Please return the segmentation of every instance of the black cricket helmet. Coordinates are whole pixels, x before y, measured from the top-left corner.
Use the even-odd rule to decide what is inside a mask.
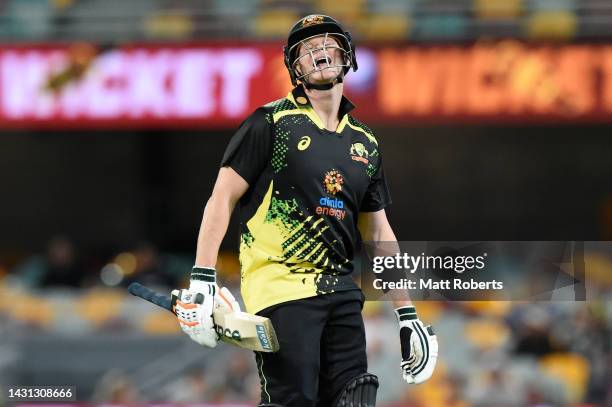
[[[344,30],[336,20],[331,17],[324,15],[309,15],[296,22],[289,33],[287,44],[284,48],[284,59],[285,65],[288,70],[293,85],[296,86],[299,80],[307,87],[312,87],[316,89],[330,89],[336,83],[342,82],[342,77],[348,73],[351,68],[355,71],[358,69],[355,53],[355,48],[350,33]],[[340,65],[330,65],[327,59],[327,66],[319,70],[313,56],[313,70],[306,73],[301,73],[295,70],[300,59],[309,55],[309,51],[302,55],[298,55],[299,45],[304,41],[319,35],[328,35],[334,38],[339,43],[339,47],[323,45],[323,49],[326,53],[326,48],[335,48],[340,50],[343,55],[344,63]],[[309,85],[305,78],[315,72],[339,66],[343,68],[342,73],[332,84],[326,85]]]

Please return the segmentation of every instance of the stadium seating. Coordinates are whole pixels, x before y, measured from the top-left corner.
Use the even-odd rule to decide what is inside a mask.
[[[532,39],[553,39],[566,40],[575,36],[577,29],[577,20],[575,14],[568,11],[558,10],[560,11],[542,11],[534,13],[527,21],[526,26],[528,37]]]
[[[74,305],[77,312],[80,315],[87,321],[91,322],[95,326],[99,326],[110,322],[120,315],[121,308],[125,295],[115,290],[105,289],[95,289],[88,292],[80,298]]]
[[[60,39],[72,37],[100,41],[121,37],[143,40],[152,39],[205,39],[225,37],[244,38],[281,39],[285,37],[288,29],[299,17],[311,13],[325,13],[335,16],[361,40],[374,41],[409,39],[416,41],[457,41],[472,40],[483,36],[497,38],[509,37],[534,40],[549,39],[563,40],[585,37],[599,37],[612,35],[605,21],[612,16],[612,3],[596,0],[353,0],[338,2],[315,0],[285,1],[280,0],[240,1],[232,2],[217,0],[206,2],[187,0],[180,2],[147,1],[137,0],[127,2],[104,0],[7,0],[0,18],[0,38],[19,40],[50,38]]]

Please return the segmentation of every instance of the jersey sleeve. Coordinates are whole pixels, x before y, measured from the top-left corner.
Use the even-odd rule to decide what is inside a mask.
[[[221,163],[221,167],[228,166],[235,170],[249,185],[253,184],[265,168],[269,160],[272,146],[272,124],[267,112],[264,108],[259,108],[244,121],[231,139],[224,153]]]
[[[383,167],[382,156],[379,157],[378,164],[378,168],[371,178],[365,195],[361,203],[360,208],[360,212],[375,212],[380,210],[391,204],[391,198]]]

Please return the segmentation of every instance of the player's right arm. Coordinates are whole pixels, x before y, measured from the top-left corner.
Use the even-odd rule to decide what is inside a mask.
[[[268,110],[260,107],[244,121],[231,139],[225,151],[213,191],[205,207],[199,232],[195,264],[191,272],[189,290],[177,290],[174,295],[175,309],[182,330],[198,343],[212,347],[216,346],[217,340],[212,313],[218,307],[237,312],[237,305],[230,293],[218,289],[215,268],[220,245],[226,233],[231,215],[236,204],[250,187],[258,178],[268,162],[272,146],[272,122]]]
[[[214,268],[216,264],[219,247],[226,233],[229,223],[231,215],[236,204],[249,187],[248,183],[231,167],[222,167],[219,172],[213,191],[205,207],[198,237],[195,266]]]
[[[191,339],[200,344],[210,347],[215,347],[219,338],[214,328],[213,312],[216,307],[228,307],[232,311],[239,311],[239,307],[227,289],[219,290],[217,284],[215,267],[220,245],[226,233],[231,215],[236,204],[249,187],[248,183],[234,170],[230,167],[221,167],[213,191],[205,207],[198,237],[195,265],[192,270],[190,278],[190,285],[188,290],[176,290],[172,292],[174,308],[181,328]]]

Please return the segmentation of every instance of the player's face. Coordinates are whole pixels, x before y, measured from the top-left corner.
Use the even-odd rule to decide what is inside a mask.
[[[312,74],[306,76],[304,79],[310,83],[319,84],[323,84],[328,83],[335,79],[342,71],[342,67],[345,63],[343,53],[337,40],[332,37],[324,35],[320,35],[303,41],[298,48],[298,59],[297,64],[298,76],[312,72]]]

